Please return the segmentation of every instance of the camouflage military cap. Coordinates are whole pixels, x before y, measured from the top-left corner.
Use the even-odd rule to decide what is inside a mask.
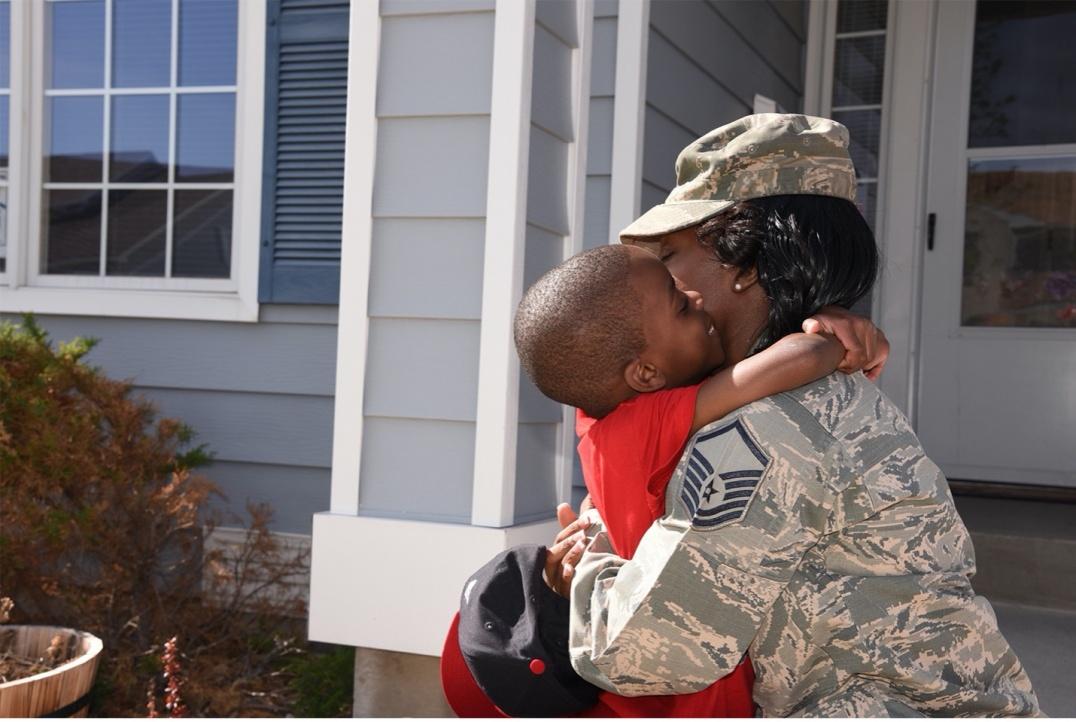
[[[653,207],[620,232],[621,241],[626,242],[665,234],[695,225],[743,200],[774,195],[803,194],[832,196],[854,201],[856,188],[854,167],[848,152],[849,136],[845,126],[829,119],[795,114],[766,113],[747,116],[709,132],[684,149],[676,160],[677,185],[663,204]]]

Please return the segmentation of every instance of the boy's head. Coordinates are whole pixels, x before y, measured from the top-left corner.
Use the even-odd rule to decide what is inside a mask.
[[[515,341],[523,369],[546,396],[600,418],[633,395],[699,382],[724,362],[724,354],[710,318],[703,310],[697,293],[683,291],[654,254],[634,246],[605,246],[580,253],[547,272],[524,295],[515,317]]]

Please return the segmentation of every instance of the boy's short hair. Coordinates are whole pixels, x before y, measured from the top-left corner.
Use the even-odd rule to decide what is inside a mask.
[[[514,325],[514,339],[522,367],[541,392],[553,400],[579,408],[589,415],[599,418],[615,408],[616,389],[625,366],[640,354],[646,345],[638,297],[630,281],[632,249],[626,246],[604,246],[580,253],[550,270],[527,290],[517,310]]]

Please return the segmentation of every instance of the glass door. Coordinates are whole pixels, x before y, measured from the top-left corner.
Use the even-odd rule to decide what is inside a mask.
[[[924,255],[918,428],[928,451],[951,478],[1076,486],[1076,82],[1071,74],[1076,62],[1076,2],[1022,1],[938,2],[928,193],[928,241]]]

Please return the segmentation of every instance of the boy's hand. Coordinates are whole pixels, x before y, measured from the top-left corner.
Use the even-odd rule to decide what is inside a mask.
[[[574,575],[575,565],[581,556],[586,545],[585,529],[589,526],[589,519],[585,517],[577,517],[569,505],[565,503],[557,506],[557,518],[562,528],[556,537],[553,545],[548,549],[544,566],[544,578],[548,586],[561,596],[568,598],[570,594],[571,580]],[[585,511],[590,507],[588,495],[581,504],[581,511]]]
[[[845,373],[851,373],[862,369],[868,378],[875,381],[880,377],[889,353],[889,343],[883,332],[868,319],[851,313],[843,308],[832,306],[825,306],[817,313],[804,321],[801,327],[805,333],[829,333],[835,335],[845,349],[845,355],[837,369]]]

